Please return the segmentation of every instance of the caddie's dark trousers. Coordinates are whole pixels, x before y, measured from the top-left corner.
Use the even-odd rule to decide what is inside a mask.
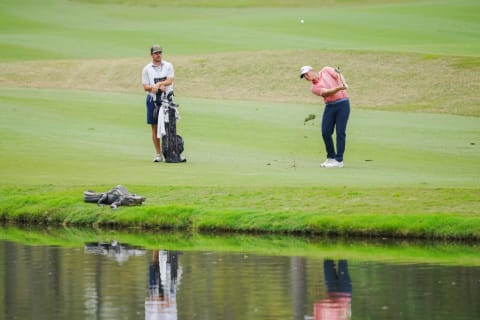
[[[346,139],[346,129],[350,111],[350,104],[348,99],[344,99],[326,104],[323,115],[322,122],[322,135],[325,145],[327,153],[327,158],[335,159],[340,162],[343,161],[343,157],[345,149]],[[332,136],[335,128],[336,132],[336,152],[334,145]]]

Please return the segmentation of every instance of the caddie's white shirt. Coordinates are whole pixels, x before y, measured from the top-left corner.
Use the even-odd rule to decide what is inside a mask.
[[[172,64],[166,61],[162,60],[160,66],[156,66],[152,63],[147,64],[143,69],[142,74],[142,85],[152,85],[160,81],[164,81],[168,78],[174,78],[174,69]],[[168,93],[173,91],[173,84],[167,86],[166,91]],[[152,96],[153,100],[156,98],[156,94],[149,92],[147,93]]]

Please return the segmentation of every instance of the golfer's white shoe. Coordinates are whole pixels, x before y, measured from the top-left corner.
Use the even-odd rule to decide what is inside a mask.
[[[334,160],[330,162],[325,165],[326,168],[333,168],[337,167],[340,168],[344,167],[344,165],[343,161],[340,162],[334,159],[332,159]]]
[[[327,167],[327,165],[337,160],[330,158],[328,158],[319,166],[323,167]]]
[[[154,158],[153,162],[162,162],[162,157],[159,155],[158,155]]]

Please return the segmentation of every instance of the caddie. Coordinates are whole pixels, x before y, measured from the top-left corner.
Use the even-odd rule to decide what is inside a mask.
[[[156,154],[153,162],[162,162],[162,152],[160,139],[157,136],[157,131],[158,125],[154,111],[156,110],[155,105],[155,101],[157,96],[157,92],[161,91],[168,94],[173,91],[174,73],[174,69],[172,64],[162,59],[163,50],[160,45],[153,45],[150,50],[152,61],[143,68],[142,75],[142,82],[144,90],[147,92],[146,101],[146,112],[147,124],[151,125],[151,135]]]

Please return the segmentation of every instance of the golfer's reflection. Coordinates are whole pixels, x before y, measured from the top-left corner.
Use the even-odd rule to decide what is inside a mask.
[[[176,292],[181,278],[182,269],[178,262],[178,253],[174,252],[159,250],[153,250],[152,261],[149,266],[148,283],[148,295],[145,300],[145,320],[177,320]]]
[[[324,277],[327,289],[327,297],[324,299],[316,303],[314,307],[314,320],[344,320],[351,319],[351,310],[352,286],[348,268],[347,260],[338,260],[338,269],[336,269],[334,260],[324,260]]]

